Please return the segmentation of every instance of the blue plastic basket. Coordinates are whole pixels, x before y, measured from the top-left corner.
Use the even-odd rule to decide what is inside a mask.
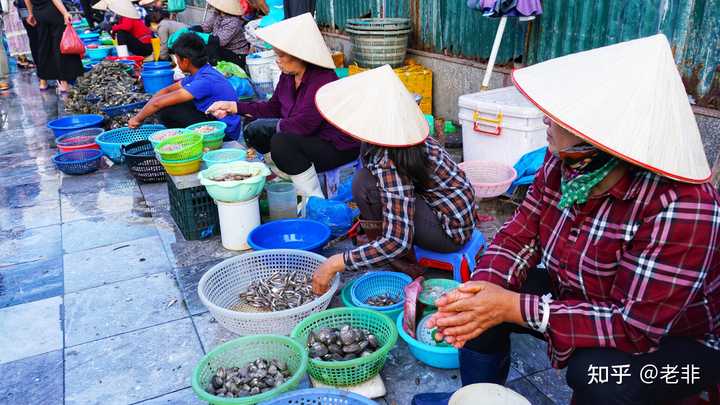
[[[396,324],[400,338],[406,342],[411,353],[418,361],[433,367],[445,369],[454,369],[459,367],[459,359],[458,350],[451,346],[433,346],[419,341],[409,335],[403,328],[404,311],[396,318]]]
[[[56,138],[76,130],[87,128],[101,127],[104,119],[103,116],[95,114],[82,114],[80,115],[72,115],[59,118],[48,122],[47,127],[52,130]]]
[[[203,160],[208,167],[209,167],[215,164],[236,162],[237,161],[243,161],[246,159],[247,153],[244,149],[238,149],[220,149],[206,152],[203,156]]]
[[[148,101],[141,101],[134,103],[128,104],[111,107],[102,108],[101,111],[110,117],[114,117],[120,115],[132,112],[145,106]]]
[[[62,153],[55,155],[52,159],[53,162],[59,170],[66,174],[73,175],[79,175],[91,173],[99,169],[100,158],[102,157],[103,153],[102,151],[95,149],[83,149],[85,150],[80,150]]]
[[[377,403],[363,396],[350,392],[333,389],[309,388],[310,389],[295,390],[268,401],[262,402],[261,405],[377,405]]]
[[[105,154],[116,163],[122,163],[124,159],[120,148],[141,140],[147,140],[150,135],[165,128],[163,125],[144,125],[138,128],[132,129],[125,127],[116,129],[105,132],[96,138],[96,142]]]
[[[358,307],[375,310],[382,312],[393,311],[403,307],[405,297],[404,288],[412,282],[412,278],[406,274],[395,272],[381,271],[367,273],[355,280],[351,289],[351,298],[354,305]],[[398,302],[390,306],[382,307],[369,305],[365,302],[371,297],[384,294],[390,294],[391,296],[398,297]]]
[[[318,251],[326,244],[330,237],[330,228],[326,225],[317,221],[305,219],[286,219],[271,221],[256,228],[247,236],[248,244],[255,250],[278,249],[294,249],[310,251]]]

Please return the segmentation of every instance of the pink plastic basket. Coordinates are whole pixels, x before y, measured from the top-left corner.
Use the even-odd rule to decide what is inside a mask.
[[[514,168],[503,163],[488,161],[469,161],[459,164],[460,168],[463,169],[468,179],[474,187],[475,193],[477,198],[490,198],[500,196],[508,190],[511,184],[517,176],[517,174]]]

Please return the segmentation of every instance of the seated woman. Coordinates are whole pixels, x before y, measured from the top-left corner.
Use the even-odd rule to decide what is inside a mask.
[[[177,21],[172,20],[169,18],[169,14],[166,10],[158,9],[152,9],[150,12],[149,17],[152,29],[156,32],[160,42],[159,60],[170,60],[168,41],[171,36],[182,29],[186,29],[187,25]]]
[[[119,16],[117,23],[111,27],[111,33],[114,34],[119,45],[126,45],[131,54],[147,57],[153,53],[151,41],[152,37],[152,31],[147,27],[134,6],[129,0],[108,0],[108,7]]]
[[[222,117],[226,114],[240,114],[257,119],[246,126],[243,131],[247,145],[265,154],[265,161],[290,176],[298,193],[306,197],[315,196],[324,198],[316,173],[333,169],[356,160],[359,152],[359,143],[332,126],[321,116],[315,105],[315,95],[319,88],[327,83],[337,80],[331,55],[314,20],[310,14],[282,21],[256,33],[265,41],[272,45],[278,56],[278,64],[282,72],[272,98],[264,102],[223,102],[214,104],[208,111],[218,117]]]
[[[225,61],[234,63],[245,69],[245,59],[250,50],[250,46],[245,37],[245,32],[244,27],[246,22],[242,17],[247,11],[247,3],[241,2],[237,0],[208,0],[208,15],[200,27],[204,33],[212,34],[208,45],[210,48],[209,53],[212,59],[217,59],[217,61]]]
[[[509,370],[510,332],[530,333],[547,341],[552,367],[567,368],[566,378],[577,404],[651,404],[682,399],[720,382],[720,196],[708,182],[710,172],[699,132],[669,45],[664,35],[658,35],[559,58],[515,71],[512,79],[519,90],[547,115],[549,153],[521,207],[494,238],[468,283],[438,302],[439,311],[429,325],[437,325],[447,341],[459,348],[462,385],[484,382],[504,384]]]
[[[157,92],[137,115],[128,121],[128,126],[132,128],[138,127],[149,116],[158,113],[161,121],[167,128],[183,128],[196,123],[213,120],[213,118],[205,114],[206,109],[214,102],[218,100],[225,100],[235,97],[235,90],[224,76],[207,63],[207,57],[204,44],[200,38],[192,32],[180,36],[173,46],[172,51],[176,56],[176,61],[179,68],[189,76]],[[227,116],[220,120],[227,124],[225,140],[236,140],[239,133],[240,125],[240,118],[236,116]]]
[[[326,119],[344,132],[363,142],[361,157],[364,168],[355,174],[353,182],[353,199],[360,209],[361,223],[369,240],[366,244],[329,258],[313,275],[313,288],[317,294],[325,292],[337,272],[382,266],[386,264],[413,277],[419,276],[422,270],[414,260],[413,244],[442,253],[458,251],[471,238],[474,227],[474,191],[464,173],[436,141],[428,137],[429,129],[427,121],[411,95],[389,66],[380,67],[327,85],[318,91],[316,99],[318,108]]]

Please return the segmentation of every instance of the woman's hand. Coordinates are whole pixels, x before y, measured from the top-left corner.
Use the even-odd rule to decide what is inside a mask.
[[[337,254],[332,256],[317,268],[313,275],[312,285],[314,293],[318,295],[321,295],[328,291],[335,275],[339,272],[343,271],[345,266],[342,254]]]
[[[65,22],[66,25],[72,24],[72,18],[71,14],[67,13],[66,12],[63,16],[63,18]]]
[[[26,20],[29,25],[33,27],[34,27],[37,25],[37,21],[33,14],[29,14]]]
[[[431,319],[428,324],[429,327],[438,327],[440,331],[437,337],[444,337],[447,342],[458,348],[462,347],[467,341],[473,339],[492,327],[505,322],[520,324],[524,323],[520,309],[520,295],[489,282],[468,282],[437,301],[438,312]]]
[[[237,114],[237,103],[233,101],[216,101],[206,110],[206,114],[212,114],[215,118],[220,119],[224,118],[228,115],[232,115]]]

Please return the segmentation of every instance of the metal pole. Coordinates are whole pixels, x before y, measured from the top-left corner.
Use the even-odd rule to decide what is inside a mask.
[[[490,57],[486,69],[482,83],[481,92],[487,90],[494,65],[504,32],[505,26],[506,26],[507,16],[503,16],[500,20],[496,33]]]

